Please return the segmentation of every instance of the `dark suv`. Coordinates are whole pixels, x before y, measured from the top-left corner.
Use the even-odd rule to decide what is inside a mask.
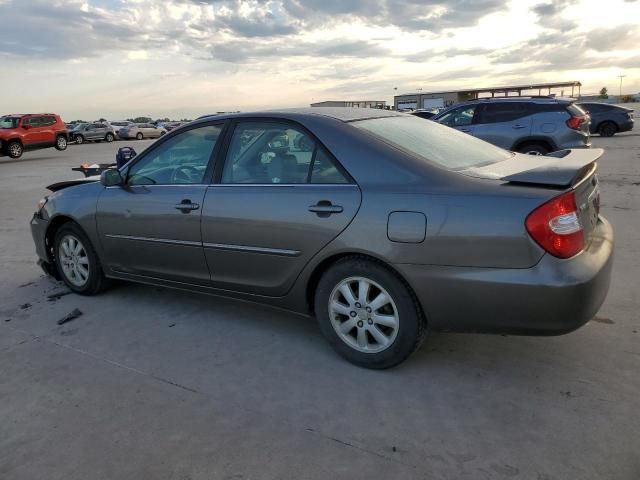
[[[58,115],[47,113],[45,114],[32,114],[8,115],[0,117],[0,153],[13,158],[20,158],[26,150],[54,147],[58,150],[66,150],[68,141],[68,132],[66,126]]]
[[[591,133],[598,133],[602,136],[607,137],[611,137],[616,133],[628,131],[632,130],[634,125],[633,110],[626,107],[594,102],[588,103],[580,103],[579,106],[589,114],[591,118]]]
[[[561,149],[590,147],[589,116],[570,99],[558,99],[550,97],[508,97],[475,100],[451,107],[435,116],[432,120],[455,128],[506,149],[523,153],[544,154]]]

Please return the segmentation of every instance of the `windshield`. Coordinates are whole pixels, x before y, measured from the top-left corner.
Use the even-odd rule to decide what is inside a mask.
[[[486,165],[504,160],[513,157],[512,153],[469,135],[433,121],[413,116],[397,116],[351,122],[353,126],[367,131],[375,135],[387,143],[417,156],[451,170],[459,170]]]
[[[19,124],[20,118],[18,117],[10,117],[6,116],[4,117],[0,117],[0,128],[3,129],[10,129],[17,128]]]

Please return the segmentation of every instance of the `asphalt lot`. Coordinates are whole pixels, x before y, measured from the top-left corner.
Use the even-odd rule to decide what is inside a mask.
[[[46,296],[65,288],[43,275],[37,266],[28,222],[46,184],[79,176],[69,169],[83,162],[110,162],[118,146],[128,144],[139,150],[150,141],[71,145],[66,153],[52,149],[30,153],[18,161],[0,160],[0,479],[149,479],[158,480],[357,478],[490,479],[640,479],[640,323],[640,130],[607,139],[594,138],[594,146],[607,149],[600,163],[602,211],[615,227],[617,247],[612,286],[606,302],[595,319],[571,335],[543,338],[477,335],[432,334],[421,349],[397,369],[369,372],[346,363],[325,343],[312,319],[241,302],[125,283],[99,297],[87,298],[71,294],[50,302]],[[84,315],[60,327],[55,321],[78,307]]]

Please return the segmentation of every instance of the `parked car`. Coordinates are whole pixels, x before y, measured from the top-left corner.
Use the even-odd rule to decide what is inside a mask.
[[[166,134],[167,130],[165,128],[159,127],[149,123],[139,123],[120,128],[118,131],[118,136],[123,139],[134,139],[141,140],[145,138],[158,138]]]
[[[594,102],[577,104],[590,115],[591,119],[590,129],[591,133],[598,133],[604,137],[610,137],[618,133],[632,130],[634,125],[634,120],[633,116],[634,110],[620,106]]]
[[[72,291],[89,296],[101,292],[112,278],[231,296],[265,303],[316,316],[323,334],[338,352],[357,365],[383,369],[401,362],[419,346],[427,328],[431,330],[557,335],[578,328],[594,316],[607,294],[612,264],[613,231],[601,215],[596,162],[603,150],[577,149],[543,157],[516,154],[438,124],[409,115],[374,109],[306,109],[211,116],[173,131],[121,167],[103,171],[101,178],[70,181],[48,186],[54,193],[41,201],[30,223],[37,253],[46,272],[60,276]]]
[[[107,123],[95,123],[80,124],[70,132],[71,138],[76,144],[81,144],[87,141],[102,141],[111,142],[115,140],[116,135],[113,127]]]
[[[53,147],[59,150],[66,150],[68,141],[68,132],[64,123],[58,115],[50,113],[42,114],[24,114],[8,115],[0,117],[0,154],[19,159],[25,151]]]
[[[134,125],[134,122],[128,121],[112,121],[108,123],[113,127],[117,138],[120,138],[119,134],[119,130],[125,127],[128,127]]]
[[[550,152],[570,148],[583,148],[591,146],[589,127],[590,120],[588,115],[571,100],[546,97],[520,97],[506,98],[479,99],[453,106],[435,116],[433,120],[472,135],[506,149],[523,153],[544,155]]]

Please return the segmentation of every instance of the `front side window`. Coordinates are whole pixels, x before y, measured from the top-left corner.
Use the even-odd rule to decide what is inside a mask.
[[[12,129],[17,128],[20,122],[20,118],[16,117],[4,116],[5,117],[0,117],[0,129]]]
[[[472,105],[470,106],[462,107],[454,109],[447,113],[442,116],[438,121],[438,122],[451,127],[467,126],[472,124],[473,118],[475,113],[476,105]]]
[[[512,153],[477,138],[439,124],[435,122],[425,121],[412,115],[398,116],[356,121],[349,123],[355,127],[368,131],[386,143],[426,161],[432,162],[450,170],[459,170],[498,162],[513,157]]]
[[[222,131],[222,125],[210,125],[185,131],[167,140],[151,151],[129,168],[127,183],[131,185],[161,185],[184,184],[200,184],[204,182],[205,173],[215,146]]]
[[[294,184],[317,183],[349,183],[348,179],[338,167],[328,153],[306,132],[289,124],[273,121],[240,123],[235,129],[229,146],[222,177],[222,183],[233,184]]]

